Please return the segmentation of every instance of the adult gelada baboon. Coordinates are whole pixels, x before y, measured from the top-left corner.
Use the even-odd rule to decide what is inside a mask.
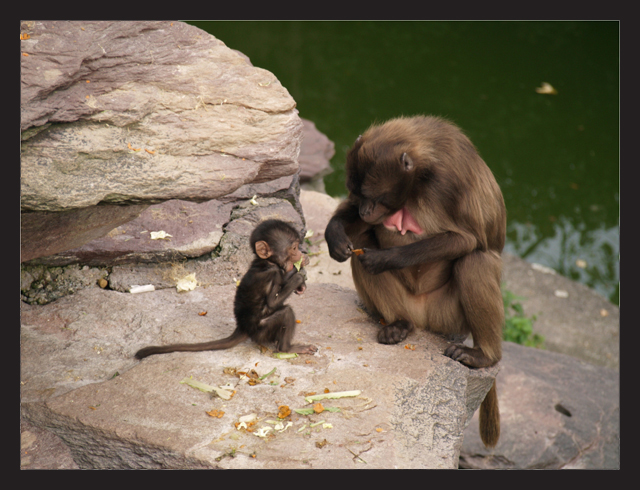
[[[450,338],[473,335],[473,347],[451,343],[444,354],[472,368],[492,366],[501,359],[501,342],[504,312],[500,286],[502,264],[501,257],[506,231],[506,214],[503,197],[493,175],[470,141],[457,126],[439,117],[419,116],[398,118],[371,127],[357,139],[346,158],[346,183],[349,194],[330,220],[325,233],[331,257],[344,262],[357,250],[351,262],[355,286],[365,306],[385,319],[377,337],[380,343],[394,344],[404,340],[414,327],[423,328]],[[480,434],[485,445],[491,447],[498,442],[500,427],[495,382],[480,407]]]

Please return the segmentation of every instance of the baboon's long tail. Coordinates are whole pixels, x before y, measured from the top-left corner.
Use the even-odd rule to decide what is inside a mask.
[[[500,435],[500,418],[496,385],[496,380],[492,386],[481,405],[479,415],[479,429],[481,438],[485,446],[489,448],[494,447],[498,442]]]

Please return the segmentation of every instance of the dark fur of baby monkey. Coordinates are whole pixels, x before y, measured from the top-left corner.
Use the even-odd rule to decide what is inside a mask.
[[[312,354],[317,351],[316,346],[293,344],[296,322],[294,311],[290,306],[284,304],[292,293],[302,294],[306,288],[304,276],[295,265],[302,259],[301,268],[309,263],[309,258],[300,251],[300,238],[296,230],[288,223],[278,220],[267,220],[257,225],[251,234],[250,243],[255,256],[248,270],[237,288],[234,303],[236,327],[233,333],[225,338],[204,343],[186,344],[175,344],[163,346],[149,346],[138,351],[134,357],[141,359],[150,355],[181,351],[202,351],[228,349],[249,338],[259,344],[274,343],[277,351],[304,354]]]

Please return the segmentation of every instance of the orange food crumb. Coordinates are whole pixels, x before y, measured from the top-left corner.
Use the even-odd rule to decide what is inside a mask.
[[[153,154],[156,152],[145,148],[145,151],[148,153]]]
[[[415,344],[406,344],[404,347],[405,349],[410,350],[415,350],[416,346]]]
[[[277,413],[278,418],[283,419],[290,415],[291,411],[289,407],[285,405],[282,405],[278,407],[279,412]]]
[[[320,403],[318,403],[313,406],[314,413],[322,413],[324,410],[324,408],[322,404]]]
[[[207,311],[203,311],[198,313],[199,316],[203,316],[207,315]]]
[[[22,53],[22,55],[27,57],[30,55],[27,53]]]
[[[353,254],[358,255],[356,256],[363,254],[364,254],[364,253],[363,249],[354,249],[353,252]]]

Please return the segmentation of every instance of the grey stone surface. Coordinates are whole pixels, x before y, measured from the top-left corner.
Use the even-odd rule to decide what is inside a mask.
[[[310,284],[305,295],[290,300],[299,321],[298,341],[318,345],[318,354],[281,361],[249,341],[222,352],[174,353],[136,361],[132,354],[145,344],[196,341],[225,336],[234,328],[232,309],[234,285],[205,287],[183,294],[171,289],[135,294],[88,288],[45,306],[22,305],[21,373],[22,411],[29,423],[55,433],[69,448],[78,467],[87,468],[456,468],[464,428],[492,383],[498,368],[471,370],[443,356],[444,340],[423,332],[412,338],[415,349],[377,344],[376,325],[358,306],[355,291],[328,284]],[[360,396],[322,401],[323,407],[339,407],[341,411],[302,416],[295,413],[285,419],[294,425],[282,432],[272,429],[266,438],[257,437],[258,431],[278,419],[278,406],[285,405],[293,409],[312,407],[303,398],[309,392],[361,390]],[[230,400],[223,400],[179,382],[191,378],[215,386],[231,384],[236,393]],[[225,366],[265,374],[276,371],[256,386],[224,372]],[[235,427],[240,417],[253,413],[259,417],[252,433]],[[213,409],[225,412],[221,419],[208,415]]]
[[[460,468],[496,469],[620,469],[620,384],[619,373],[612,369],[588,363],[569,356],[504,342],[502,368],[497,380],[497,385],[501,416],[501,437],[496,447],[490,451],[485,448],[479,438],[477,413],[466,430],[460,461]]]
[[[520,297],[525,298],[521,302],[528,317],[535,314],[534,331],[544,336],[546,349],[579,358],[594,364],[619,370],[620,342],[620,318],[619,307],[610,302],[600,294],[584,285],[514,256],[506,253],[502,255],[504,262],[503,280],[507,288]]]

